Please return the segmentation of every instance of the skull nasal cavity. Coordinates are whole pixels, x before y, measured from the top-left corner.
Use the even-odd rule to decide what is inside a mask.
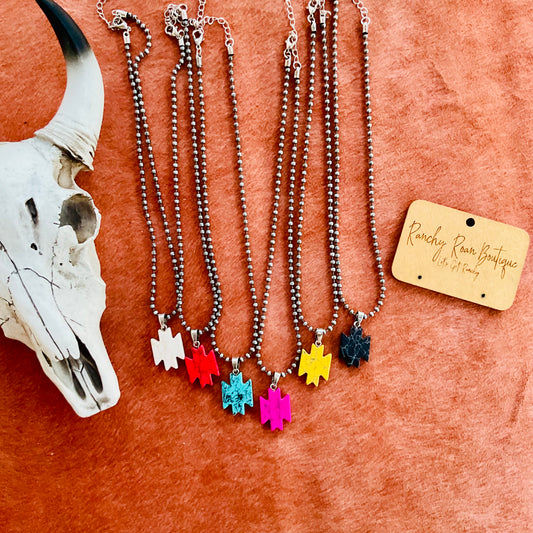
[[[90,198],[81,194],[77,194],[64,201],[62,205],[60,216],[60,226],[64,226],[69,225],[74,229],[79,243],[83,243],[89,238],[93,236],[97,227],[97,220],[94,207]]]
[[[38,220],[38,214],[36,206],[33,198],[28,199],[25,204],[31,216],[32,220],[34,224],[37,224]]]

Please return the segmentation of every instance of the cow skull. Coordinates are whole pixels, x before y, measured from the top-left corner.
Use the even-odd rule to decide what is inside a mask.
[[[3,221],[0,225],[0,324],[7,337],[19,340],[35,351],[43,370],[65,397],[79,416],[86,417],[116,404],[120,395],[117,380],[106,351],[99,328],[101,316],[105,307],[105,285],[100,276],[100,267],[93,242],[99,230],[100,216],[90,196],[76,185],[74,180],[79,171],[91,169],[102,120],[104,99],[102,78],[95,56],[81,31],[69,16],[51,0],[36,0],[52,25],[61,45],[67,66],[67,86],[61,106],[52,121],[30,139],[15,143],[0,143],[0,211]]]

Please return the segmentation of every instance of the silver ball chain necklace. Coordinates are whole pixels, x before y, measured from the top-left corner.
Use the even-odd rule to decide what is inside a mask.
[[[370,21],[368,10],[361,1],[351,0],[361,14],[361,20],[364,68],[364,91],[366,114],[368,171],[368,210],[373,251],[378,278],[379,292],[375,306],[367,313],[353,309],[346,301],[343,292],[341,270],[337,244],[337,256],[336,260],[337,272],[337,293],[339,301],[354,319],[354,323],[348,335],[341,333],[340,346],[340,358],[349,366],[359,367],[361,360],[369,361],[370,336],[363,336],[362,321],[374,317],[380,310],[383,305],[386,294],[385,280],[375,221],[374,164],[370,76],[370,62],[368,36]],[[334,108],[338,110],[337,101],[338,103],[337,77],[334,75]],[[339,208],[337,198],[334,207],[337,217]],[[335,56],[334,65],[334,73],[337,65]],[[339,184],[338,179],[335,186],[338,191]]]
[[[292,297],[292,311],[294,321],[315,334],[315,340],[310,351],[302,350],[298,375],[307,374],[306,384],[318,386],[320,377],[328,380],[331,361],[331,354],[324,355],[323,336],[333,330],[337,322],[340,305],[337,290],[338,229],[339,223],[334,207],[335,202],[338,198],[338,187],[334,187],[339,175],[338,163],[339,159],[338,132],[338,105],[334,110],[335,132],[335,159],[333,155],[330,72],[329,64],[330,48],[333,49],[333,55],[336,59],[338,2],[334,0],[333,26],[331,32],[331,39],[328,39],[328,19],[332,15],[325,9],[325,0],[311,0],[308,5],[308,20],[310,27],[309,52],[309,84],[307,98],[308,104],[301,166],[298,185],[296,172],[290,174],[288,238],[289,248],[289,274]],[[322,55],[322,69],[327,187],[327,203],[328,241],[333,307],[330,321],[327,325],[320,327],[313,327],[303,313],[301,290],[302,275],[301,268],[303,229],[311,129],[315,99],[315,79],[317,26],[320,27]],[[336,72],[334,68],[333,77],[336,82]],[[295,207],[299,185],[297,208]]]
[[[243,384],[239,364],[253,355],[260,356],[272,271],[277,218],[279,205],[282,167],[285,150],[284,134],[286,119],[282,118],[278,149],[275,202],[265,287],[260,315],[256,293],[249,239],[238,111],[233,70],[233,41],[229,24],[223,18],[204,16],[206,0],[200,0],[197,17],[193,19],[187,18],[187,5],[169,5],[165,13],[166,34],[178,40],[181,58],[171,75],[173,183],[178,255],[177,259],[162,198],[151,145],[143,98],[138,63],[148,55],[151,47],[151,35],[145,24],[134,14],[121,10],[113,10],[113,21],[107,21],[103,9],[107,0],[97,3],[97,12],[111,30],[122,32],[135,105],[137,148],[140,169],[143,209],[149,230],[152,248],[152,284],[150,306],[160,322],[159,341],[152,340],[155,361],[165,360],[165,368],[177,368],[177,359],[183,352],[181,336],[173,337],[166,321],[177,315],[186,331],[191,333],[193,340],[193,373],[189,367],[190,358],[185,358],[191,382],[197,377],[202,385],[212,384],[211,375],[220,375],[213,353],[233,364],[229,383],[222,383],[223,408],[231,406],[233,414],[244,414],[245,405],[253,406],[251,380]],[[224,30],[227,51],[229,87],[233,113],[239,184],[247,266],[254,317],[251,349],[243,356],[230,358],[220,351],[216,342],[216,333],[222,308],[222,298],[210,233],[207,192],[207,177],[205,151],[205,109],[202,76],[202,46],[206,26],[219,24]],[[193,330],[185,320],[181,304],[183,292],[183,249],[179,197],[179,172],[177,138],[177,99],[176,82],[178,74],[185,64],[187,71],[198,210],[198,216],[204,256],[213,294],[213,311],[209,323],[201,330]],[[149,209],[144,166],[143,142],[148,154],[159,209],[174,270],[177,306],[168,314],[160,313],[156,307],[157,245]],[[295,46],[297,38],[294,17],[290,0],[285,1],[291,29],[284,53],[286,73],[285,77],[282,116],[286,116],[291,64],[300,68]],[[133,23],[146,35],[146,48],[132,60],[131,47],[131,28],[127,22]],[[198,335],[209,332],[213,350],[206,354],[198,342]],[[194,86],[195,79],[199,105],[199,118],[196,112]],[[202,349],[201,357],[196,360],[194,348]],[[196,126],[199,120],[200,140],[196,137]],[[293,160],[297,143],[293,141]],[[196,73],[193,72],[193,61],[196,66]],[[269,376],[273,373],[265,369]]]
[[[244,183],[243,157],[241,144],[237,97],[235,90],[233,41],[229,24],[224,18],[204,16],[206,0],[200,0],[196,27],[193,33],[196,50],[196,58],[201,57],[201,47],[204,26],[218,23],[224,30],[228,61],[228,76],[233,118],[237,160],[237,171],[239,183],[247,260],[247,268],[254,312],[252,341],[250,349],[244,356],[231,358],[233,369],[229,383],[222,382],[222,400],[224,409],[231,405],[233,414],[244,414],[245,404],[253,406],[253,396],[250,380],[244,384],[240,372],[240,363],[253,355],[257,358],[260,369],[273,379],[268,394],[268,399],[260,397],[261,415],[262,422],[271,421],[271,430],[276,428],[276,417],[269,414],[280,410],[284,412],[285,420],[290,420],[290,400],[288,396],[282,398],[276,383],[280,376],[291,373],[296,364],[292,363],[285,371],[278,373],[265,368],[261,359],[264,329],[266,320],[273,270],[283,173],[283,165],[287,146],[285,138],[288,116],[289,93],[293,80],[294,86],[295,115],[292,134],[291,171],[294,171],[298,144],[299,76],[301,66],[298,55],[296,25],[291,0],[284,0],[290,28],[283,53],[284,75],[274,193],[273,207],[271,216],[269,245],[265,277],[265,283],[260,310],[256,293],[253,266],[248,238],[248,230]],[[185,17],[183,5],[171,5],[167,10],[167,32],[181,37]],[[217,354],[227,361],[231,360],[218,349],[216,341],[217,322],[211,333],[211,342]],[[299,343],[298,328],[296,324],[297,339]]]
[[[298,368],[298,375],[307,374],[306,383],[318,385],[320,377],[328,380],[331,354],[324,355],[323,336],[333,330],[337,322],[340,306],[344,308],[356,319],[349,336],[341,334],[340,357],[349,366],[359,366],[361,359],[368,361],[370,338],[363,335],[361,324],[367,315],[350,307],[343,295],[339,243],[340,143],[337,49],[338,0],[333,0],[333,13],[327,12],[325,0],[310,0],[308,7],[308,21],[310,26],[309,83],[307,98],[308,104],[301,162],[299,175],[297,171],[300,106],[300,62],[294,70],[293,140],[289,171],[288,248],[289,275],[293,322],[297,343],[297,351],[286,371],[271,371],[265,366],[260,353],[256,354],[261,370],[273,378],[267,398],[260,398],[262,423],[270,422],[271,429],[283,429],[283,421],[291,421],[291,410],[289,394],[282,398],[278,382]],[[316,45],[318,26],[321,34],[324,113],[328,214],[328,237],[333,306],[330,322],[326,327],[313,327],[302,312],[301,284],[302,280],[301,266],[304,210],[315,83]],[[372,122],[370,100],[368,29],[370,21],[367,10],[361,2],[353,2],[360,11],[364,52],[365,96],[369,174],[368,178],[370,225],[381,293],[376,305],[368,316],[373,317],[381,308],[385,295],[385,284],[375,225]],[[309,353],[302,349],[301,328],[306,328],[315,334],[315,341]],[[278,203],[273,204],[271,244],[275,245],[278,208]],[[280,158],[275,188],[277,200],[281,187],[281,162]],[[284,138],[287,109],[285,104],[282,115],[281,137]],[[286,90],[290,76],[290,61],[286,62]],[[294,27],[293,47],[296,55],[297,34]],[[269,259],[270,275],[273,262],[273,246]],[[331,37],[328,36],[328,21],[331,16]],[[262,321],[266,311],[268,289],[266,302],[262,310]],[[286,105],[288,93],[284,91],[284,101]],[[331,83],[330,78],[329,60],[331,56]]]
[[[106,18],[103,10],[106,0],[97,3],[97,12],[111,30],[122,32],[129,79],[133,95],[136,129],[137,156],[139,166],[142,207],[151,242],[151,270],[150,309],[160,322],[159,339],[151,341],[155,364],[163,361],[166,370],[178,367],[178,359],[184,359],[191,383],[198,380],[201,386],[212,385],[212,376],[220,374],[213,350],[206,351],[199,341],[200,336],[212,332],[222,312],[222,297],[212,244],[207,185],[207,172],[205,156],[205,109],[200,95],[198,107],[193,96],[189,100],[198,219],[204,260],[211,288],[213,303],[209,320],[203,328],[193,328],[185,318],[183,308],[184,255],[181,225],[178,154],[177,99],[176,82],[178,73],[186,62],[189,73],[189,89],[191,94],[193,89],[190,77],[190,54],[182,54],[171,76],[172,113],[172,169],[174,208],[176,222],[177,252],[172,236],[162,195],[151,141],[149,125],[146,114],[139,65],[142,60],[149,55],[152,44],[150,30],[135,14],[120,10],[113,10],[114,19],[110,22]],[[145,153],[147,153],[149,171],[173,271],[175,283],[176,304],[170,312],[162,312],[156,305],[157,287],[158,245],[150,209]],[[191,357],[185,357],[181,334],[173,335],[167,322],[176,315],[185,331],[191,334],[193,344]],[[145,48],[133,58],[131,51],[131,28],[130,24],[134,25],[145,35]],[[184,50],[190,49],[190,43],[185,35]],[[197,81],[201,86],[201,70]]]
[[[196,63],[197,90],[200,101],[204,102],[203,84],[201,80],[201,73],[203,66],[202,46],[205,36],[206,28],[215,24],[221,26],[224,32],[227,64],[229,98],[232,109],[236,158],[241,212],[243,227],[243,239],[246,256],[246,267],[253,311],[253,328],[255,332],[259,321],[259,312],[255,288],[253,263],[250,246],[244,172],[243,167],[237,97],[235,90],[233,52],[234,42],[231,33],[231,29],[226,20],[220,17],[205,16],[205,0],[200,0],[196,19],[188,19],[187,14],[187,7],[183,4],[178,5],[170,4],[165,13],[166,32],[177,39],[181,50],[185,48],[188,68],[189,96],[190,103],[194,98],[191,42],[191,37],[194,44]],[[215,354],[221,359],[232,363],[232,371],[229,377],[229,382],[222,382],[222,400],[223,408],[231,407],[233,414],[245,414],[245,405],[253,407],[253,393],[251,380],[244,382],[240,368],[242,362],[251,357],[253,350],[253,345],[244,355],[231,357],[223,353],[217,343],[216,336],[219,324],[218,319],[214,324],[210,334],[210,340]]]
[[[353,2],[360,11],[364,53],[365,96],[369,174],[369,204],[370,226],[380,287],[380,292],[376,306],[369,314],[354,310],[347,303],[343,293],[339,245],[340,154],[339,96],[338,79],[337,38],[339,9],[338,0],[333,0],[332,14],[326,10],[326,0],[311,0],[308,5],[308,21],[310,25],[310,47],[308,105],[299,184],[296,183],[296,175],[292,173],[290,179],[289,214],[289,270],[294,321],[315,334],[315,341],[309,351],[302,350],[298,375],[307,375],[306,383],[318,386],[320,378],[328,380],[332,354],[324,355],[323,336],[332,331],[336,325],[340,305],[356,319],[349,335],[341,334],[340,345],[340,358],[349,366],[359,366],[361,360],[369,360],[370,337],[363,334],[361,323],[368,316],[372,317],[381,309],[385,296],[385,283],[375,224],[372,122],[370,96],[368,30],[370,22],[368,11],[362,2]],[[322,64],[327,190],[327,207],[328,237],[333,306],[331,321],[326,326],[318,327],[312,326],[302,311],[301,283],[302,279],[301,264],[303,227],[308,171],[309,146],[314,104],[317,27],[321,32]],[[331,37],[328,39],[328,23],[331,19]],[[297,220],[295,206],[297,197]]]
[[[331,355],[323,356],[322,336],[335,328],[341,304],[356,319],[349,336],[341,335],[341,358],[350,366],[358,366],[361,359],[368,360],[369,337],[363,337],[361,323],[368,316],[349,307],[343,295],[339,255],[339,195],[340,183],[337,54],[338,0],[333,1],[331,46],[328,44],[327,27],[328,13],[324,0],[311,0],[308,7],[311,33],[310,48],[310,74],[306,130],[300,175],[296,240],[294,236],[300,103],[300,64],[297,47],[298,37],[291,1],[284,0],[291,28],[284,52],[284,75],[276,173],[265,283],[260,312],[257,303],[248,231],[241,144],[233,67],[233,41],[229,25],[225,19],[204,16],[205,0],[200,0],[197,19],[187,19],[185,4],[170,5],[165,13],[166,33],[179,41],[180,60],[172,75],[172,110],[175,209],[178,235],[178,257],[176,261],[158,185],[148,132],[145,136],[157,198],[175,274],[177,305],[169,315],[161,315],[155,308],[155,269],[157,251],[152,229],[152,278],[151,309],[159,318],[161,325],[160,335],[167,330],[166,321],[177,314],[186,330],[192,333],[194,347],[198,342],[198,330],[192,330],[184,320],[181,304],[183,288],[183,256],[180,224],[177,149],[177,107],[176,78],[183,64],[187,64],[199,222],[205,259],[213,294],[213,308],[211,320],[201,333],[209,332],[214,349],[218,356],[233,363],[230,384],[222,383],[223,408],[231,406],[234,414],[244,414],[244,404],[254,405],[250,381],[243,383],[239,367],[241,362],[254,354],[261,370],[272,378],[267,398],[260,397],[261,423],[270,422],[271,429],[283,429],[283,421],[291,421],[290,396],[282,397],[278,381],[295,370],[301,357],[299,375],[307,373],[307,382],[317,385],[321,376],[327,380]],[[217,348],[216,332],[222,307],[222,299],[210,235],[205,158],[205,116],[202,77],[202,44],[206,25],[216,24],[223,26],[228,57],[228,75],[233,115],[247,267],[254,312],[252,344],[250,350],[242,357],[227,357]],[[318,14],[321,33],[326,139],[326,156],[328,200],[328,230],[331,280],[333,291],[333,314],[326,328],[313,328],[302,314],[300,289],[301,277],[301,245],[305,192],[313,102],[317,27],[316,14]],[[296,354],[285,371],[269,370],[263,361],[262,346],[277,237],[277,229],[285,150],[286,125],[292,119],[293,126],[289,176],[289,275],[294,327],[297,347]],[[110,29],[123,31],[132,89],[140,98],[134,109],[147,133],[147,126],[137,64],[149,51],[151,38],[146,28],[134,15],[115,9],[113,22],[106,21]],[[361,14],[364,53],[369,167],[370,222],[381,291],[377,304],[369,316],[373,316],[379,311],[385,296],[385,285],[375,226],[373,179],[373,156],[369,74],[368,31],[370,20],[362,2],[354,2]],[[132,19],[147,36],[147,48],[130,64],[129,48],[130,30],[125,21]],[[195,131],[197,120],[194,95],[191,39],[195,46],[197,87],[200,106],[200,159]],[[309,353],[302,349],[300,325],[315,333],[315,342]],[[294,104],[292,118],[288,116],[289,94],[291,85]],[[328,59],[331,54],[333,83],[330,91]],[[149,230],[151,225],[144,191],[143,204]],[[333,149],[331,135],[331,92],[333,96]],[[142,189],[143,183],[143,159],[138,147]],[[98,14],[105,20],[103,12],[104,1],[97,4]],[[208,365],[208,382],[215,368]],[[137,141],[139,146],[139,127],[137,127]],[[330,358],[326,369],[324,361]]]

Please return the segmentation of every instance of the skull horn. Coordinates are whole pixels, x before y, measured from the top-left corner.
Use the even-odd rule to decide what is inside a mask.
[[[37,131],[35,136],[50,142],[70,155],[73,159],[82,163],[91,170],[102,122],[104,102],[104,92],[101,72],[93,52],[86,38],[73,20],[64,10],[51,0],[36,0],[51,24],[61,45],[67,68],[67,87],[59,110],[47,126]]]

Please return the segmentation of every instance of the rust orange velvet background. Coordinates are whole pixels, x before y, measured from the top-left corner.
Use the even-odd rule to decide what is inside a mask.
[[[16,342],[0,338],[0,531],[200,532],[524,532],[533,531],[533,475],[532,428],[533,272],[528,258],[514,305],[508,311],[498,312],[396,282],[389,269],[408,205],[418,197],[533,230],[532,173],[533,3],[523,0],[465,2],[368,0],[374,117],[377,223],[388,288],[384,310],[365,326],[372,339],[371,361],[358,370],[345,368],[334,356],[330,381],[312,389],[295,377],[282,381],[283,391],[292,394],[293,422],[274,434],[259,424],[258,394],[266,394],[269,382],[252,361],[244,366],[244,375],[254,380],[256,406],[241,418],[221,409],[219,380],[211,390],[189,385],[184,368],[167,373],[153,365],[149,339],[157,333],[157,321],[149,312],[149,244],[140,204],[132,106],[121,40],[97,19],[93,2],[61,0],[94,47],[107,89],[105,115],[93,173],[79,174],[78,183],[92,194],[103,216],[97,247],[107,288],[107,308],[102,321],[103,335],[123,393],[117,407],[86,420],[78,418],[42,372],[34,354]],[[288,30],[282,0],[210,0],[206,12],[227,18],[234,30],[237,93],[239,97],[252,246],[259,286],[263,286],[279,112],[282,46]],[[205,80],[208,115],[208,163],[214,239],[225,305],[217,342],[230,354],[242,353],[250,345],[251,317],[241,240],[237,185],[221,31],[210,28],[205,45]],[[366,215],[366,163],[358,12],[348,0],[340,1],[339,51],[342,161],[341,258],[347,302],[367,312],[374,304],[377,288]],[[29,137],[53,116],[64,92],[65,72],[59,46],[44,16],[33,1],[4,0],[0,8],[0,89],[2,93],[1,140],[13,141]],[[108,7],[132,10],[152,28],[154,51],[141,67],[159,172],[168,186],[170,135],[168,75],[176,59],[176,49],[163,32],[164,1],[113,0]],[[323,322],[331,312],[324,239],[324,183],[319,134],[314,139],[304,239],[304,309],[313,322]],[[190,166],[184,165],[184,229],[186,244],[185,312],[200,324],[208,314],[210,302],[196,234]],[[272,366],[285,364],[293,353],[285,251],[277,256],[263,355]],[[303,0],[294,0],[302,57],[305,66],[307,35]],[[160,305],[173,306],[172,279],[167,269],[160,278]],[[327,348],[337,354],[339,333],[350,328],[349,316],[343,315],[335,335],[326,338]],[[231,368],[223,364],[222,377],[226,380]]]

